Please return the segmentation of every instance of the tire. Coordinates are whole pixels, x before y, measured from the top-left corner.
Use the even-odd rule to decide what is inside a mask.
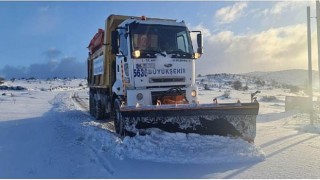
[[[90,93],[89,102],[89,110],[91,115],[94,116],[95,116],[94,111],[95,113],[95,106],[94,95],[93,97],[92,93]]]
[[[120,101],[119,99],[115,99],[114,104],[114,124],[116,133],[120,135],[120,136],[124,136],[125,135],[124,124],[120,111]]]
[[[98,120],[100,120],[104,118],[104,109],[100,100],[96,100],[95,103],[95,118]]]
[[[103,112],[103,119],[107,121],[110,119],[110,114],[112,113],[107,113],[108,109],[107,110],[108,104],[108,98],[106,94],[104,94],[104,98],[101,100]]]

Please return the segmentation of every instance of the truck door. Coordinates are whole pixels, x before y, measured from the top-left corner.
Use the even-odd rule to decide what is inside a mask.
[[[115,72],[114,73],[114,77],[116,77],[114,85],[115,89],[112,90],[115,92],[119,95],[125,95],[126,93],[126,87],[130,86],[130,79],[128,55],[128,45],[127,41],[128,39],[126,33],[127,32],[123,29],[120,29],[119,32],[119,53],[116,57],[116,59],[114,67]]]

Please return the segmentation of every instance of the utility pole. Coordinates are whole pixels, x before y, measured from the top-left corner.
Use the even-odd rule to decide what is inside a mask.
[[[311,52],[312,54],[311,47],[311,33],[310,16],[310,6],[308,6],[307,9],[307,33],[308,51],[308,66],[309,84],[309,93],[310,103],[309,107],[310,113],[310,124],[313,125],[313,97],[312,80],[312,60]]]
[[[319,93],[320,91],[320,5],[319,0],[317,0],[316,3],[316,12],[317,28],[317,38],[318,54],[318,66],[319,82]]]

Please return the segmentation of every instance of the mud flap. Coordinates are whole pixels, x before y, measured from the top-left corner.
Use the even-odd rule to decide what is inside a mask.
[[[226,104],[213,104],[175,105],[147,106],[138,108],[134,107],[122,107],[121,112],[123,119],[125,122],[125,128],[127,131],[137,133],[140,129],[157,128],[169,132],[195,133],[205,135],[210,135],[231,136],[240,137],[248,141],[252,141],[253,142],[256,135],[256,116],[258,115],[259,107],[259,103],[228,103]]]

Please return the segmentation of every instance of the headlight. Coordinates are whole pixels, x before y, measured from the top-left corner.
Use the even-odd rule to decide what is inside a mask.
[[[135,50],[133,53],[133,55],[135,58],[139,58],[140,56],[140,51],[139,50]]]
[[[191,96],[194,97],[198,94],[197,93],[196,90],[192,90],[191,92]]]
[[[142,100],[143,98],[143,94],[142,93],[138,93],[136,97],[138,101]]]

